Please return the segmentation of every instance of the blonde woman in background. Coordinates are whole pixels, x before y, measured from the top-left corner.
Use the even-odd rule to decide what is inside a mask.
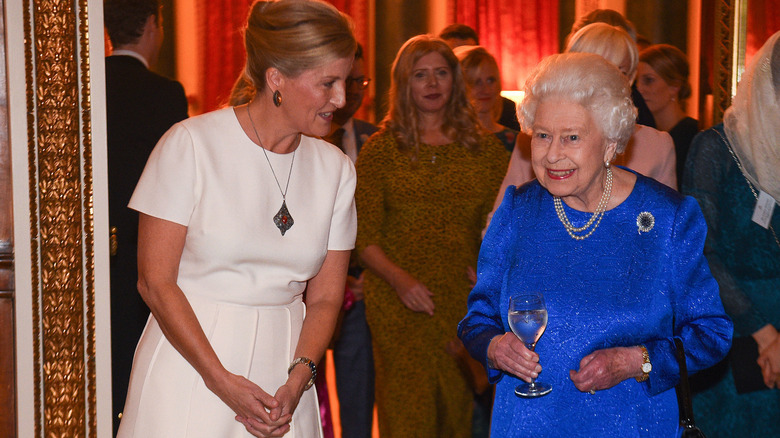
[[[676,161],[674,144],[669,134],[644,125],[637,124],[624,153],[614,156],[613,164],[625,166],[677,190]],[[604,23],[598,22],[582,27],[569,38],[566,52],[593,53],[601,56],[614,65],[633,83],[637,73],[638,53],[635,42],[624,29]]]
[[[508,185],[519,185],[534,178],[530,160],[530,138],[524,134],[502,125],[498,122],[501,116],[503,105],[503,101],[500,95],[501,87],[501,75],[495,58],[481,46],[461,46],[455,48],[454,52],[460,61],[469,94],[469,98],[479,118],[481,126],[489,132],[493,133],[512,154],[508,168],[494,204],[493,210],[498,207],[503,197],[503,193]]]
[[[427,35],[410,38],[401,48],[393,64],[389,111],[380,130],[364,144],[357,162],[358,182],[356,197],[359,220],[357,249],[366,268],[364,286],[367,319],[371,332],[374,351],[379,430],[382,437],[471,437],[472,392],[455,359],[445,353],[445,347],[456,335],[456,326],[463,314],[471,284],[467,276],[468,267],[475,267],[482,229],[505,171],[509,155],[493,135],[483,130],[469,102],[459,62],[444,40]]]
[[[518,132],[500,124],[499,121],[503,107],[501,95],[501,77],[498,65],[494,57],[481,46],[459,46],[452,50],[460,61],[470,101],[476,112],[482,127],[495,135],[509,152],[513,151]]]

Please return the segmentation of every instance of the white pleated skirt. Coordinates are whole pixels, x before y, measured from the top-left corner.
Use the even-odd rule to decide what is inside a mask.
[[[173,347],[164,336],[156,319],[151,316],[136,349],[127,398],[117,438],[141,437],[146,438],[238,438],[251,437],[242,424],[235,420],[235,413],[207,388],[198,373]],[[187,296],[207,337],[223,365],[229,372],[244,376],[272,395],[287,380],[287,368],[293,357],[300,333],[306,308],[299,298],[287,305],[263,306],[247,306],[218,302],[207,298]],[[323,437],[316,393],[313,387],[304,393],[294,413],[290,430],[284,437],[301,438]]]

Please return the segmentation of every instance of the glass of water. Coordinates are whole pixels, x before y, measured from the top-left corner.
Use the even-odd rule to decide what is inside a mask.
[[[524,292],[510,296],[508,315],[508,322],[512,331],[525,345],[529,350],[533,351],[537,342],[547,327],[548,315],[543,294],[539,292]],[[543,396],[551,392],[552,388],[550,384],[539,382],[532,379],[530,383],[523,382],[515,388],[515,394],[521,397],[531,398]]]

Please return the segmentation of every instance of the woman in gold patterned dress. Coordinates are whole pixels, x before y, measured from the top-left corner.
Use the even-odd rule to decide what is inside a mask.
[[[494,136],[481,130],[475,114],[468,101],[458,60],[443,40],[422,34],[407,41],[393,63],[389,113],[383,122],[383,128],[364,145],[357,163],[358,251],[368,271],[364,286],[368,320],[374,344],[379,429],[382,437],[469,437],[473,396],[454,359],[445,352],[445,346],[456,334],[457,323],[465,313],[470,284],[466,269],[475,266],[480,243],[480,234],[506,169],[509,155]]]

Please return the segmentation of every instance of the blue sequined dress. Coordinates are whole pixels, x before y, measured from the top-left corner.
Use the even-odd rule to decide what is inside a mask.
[[[538,379],[554,386],[551,394],[537,399],[520,399],[513,393],[520,379],[488,367],[490,380],[497,383],[490,436],[503,437],[603,437],[624,436],[669,437],[678,435],[678,411],[674,387],[679,381],[679,370],[673,351],[673,335],[683,339],[690,373],[718,362],[729,349],[733,329],[718,296],[718,289],[702,252],[707,227],[695,199],[684,197],[655,181],[639,175],[629,198],[606,214],[591,237],[577,242],[569,236],[556,215],[552,196],[535,180],[515,190],[510,187],[487,232],[479,255],[478,282],[468,298],[468,313],[459,326],[459,335],[472,355],[487,366],[487,348],[491,339],[510,330],[506,321],[510,292],[538,290],[545,294],[549,317],[548,326],[536,347],[543,369]],[[569,378],[569,370],[578,369],[581,358],[599,348],[646,345],[654,368],[648,381],[641,383],[632,378],[593,395],[578,391]],[[592,215],[563,206],[574,226],[582,226]],[[640,232],[638,224],[640,213],[645,219],[642,224],[650,228],[650,214],[655,221],[650,230]]]

